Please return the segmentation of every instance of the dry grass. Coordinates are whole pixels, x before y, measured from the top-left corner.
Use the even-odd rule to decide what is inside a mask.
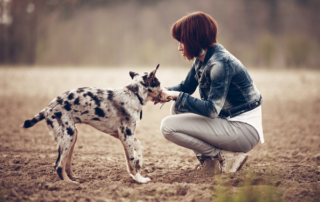
[[[91,126],[79,125],[79,137],[75,150],[73,169],[80,178],[80,185],[73,185],[60,181],[52,166],[57,156],[56,146],[49,134],[43,122],[25,131],[18,127],[24,120],[32,117],[48,104],[56,96],[70,89],[86,86],[109,87],[117,88],[125,85],[131,80],[127,71],[132,70],[139,72],[148,71],[152,68],[54,68],[18,68],[2,67],[0,71],[0,127],[0,200],[11,200],[50,201],[59,200],[72,201],[77,200],[112,201],[226,201],[230,198],[224,199],[224,193],[228,193],[232,200],[236,200],[244,193],[267,193],[271,189],[277,198],[280,193],[280,198],[286,201],[313,200],[319,199],[320,179],[320,124],[318,120],[320,109],[320,72],[308,70],[281,71],[249,70],[264,99],[263,108],[263,123],[266,143],[257,145],[249,154],[250,158],[242,171],[232,176],[222,176],[213,178],[201,176],[191,170],[197,162],[193,152],[170,143],[162,137],[159,128],[162,119],[169,114],[169,104],[164,105],[162,109],[149,103],[143,109],[143,118],[139,124],[136,135],[142,144],[145,163],[141,175],[150,177],[152,181],[147,184],[138,184],[131,179],[127,173],[121,144],[117,140],[90,127]],[[180,82],[189,69],[159,67],[158,76],[164,87]]]

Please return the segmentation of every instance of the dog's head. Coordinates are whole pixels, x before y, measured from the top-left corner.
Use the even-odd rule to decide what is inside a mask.
[[[141,75],[135,72],[130,71],[129,73],[132,79],[142,85],[148,92],[148,101],[151,100],[158,100],[159,98],[159,94],[161,91],[160,83],[158,79],[156,77],[156,71],[157,71],[159,67],[159,63],[156,68],[153,70],[149,72],[143,72],[145,73]]]

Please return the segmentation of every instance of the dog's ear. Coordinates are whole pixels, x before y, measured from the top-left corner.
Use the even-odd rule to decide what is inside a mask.
[[[154,77],[155,77],[156,72],[160,65],[159,63],[156,68],[150,72],[148,76],[149,78]]]
[[[130,71],[129,73],[132,79],[136,76],[139,75],[138,73]]]

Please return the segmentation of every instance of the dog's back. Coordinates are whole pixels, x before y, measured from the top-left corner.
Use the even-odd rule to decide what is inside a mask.
[[[139,100],[135,99],[135,95],[127,88],[109,89],[105,89],[90,87],[85,87],[68,91],[51,101],[47,108],[44,109],[31,120],[26,120],[22,127],[27,128],[31,127],[41,120],[46,119],[46,122],[50,131],[55,128],[64,127],[70,133],[74,133],[74,124],[81,123],[88,124],[105,133],[117,133],[117,129],[119,128],[119,124],[126,122],[134,122],[139,120],[142,107],[139,103]],[[55,138],[58,134],[51,133]]]

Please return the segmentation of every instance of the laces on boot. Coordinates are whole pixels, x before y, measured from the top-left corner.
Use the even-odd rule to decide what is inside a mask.
[[[202,156],[197,156],[198,161],[199,159],[200,164],[196,166],[196,170],[201,170],[207,165],[207,161],[204,160],[208,159],[212,159],[210,158],[212,157],[206,156],[200,155]]]
[[[224,153],[222,152],[224,151],[220,151],[219,155],[221,160],[220,161],[221,169],[222,173],[225,173],[226,171],[226,158]]]

